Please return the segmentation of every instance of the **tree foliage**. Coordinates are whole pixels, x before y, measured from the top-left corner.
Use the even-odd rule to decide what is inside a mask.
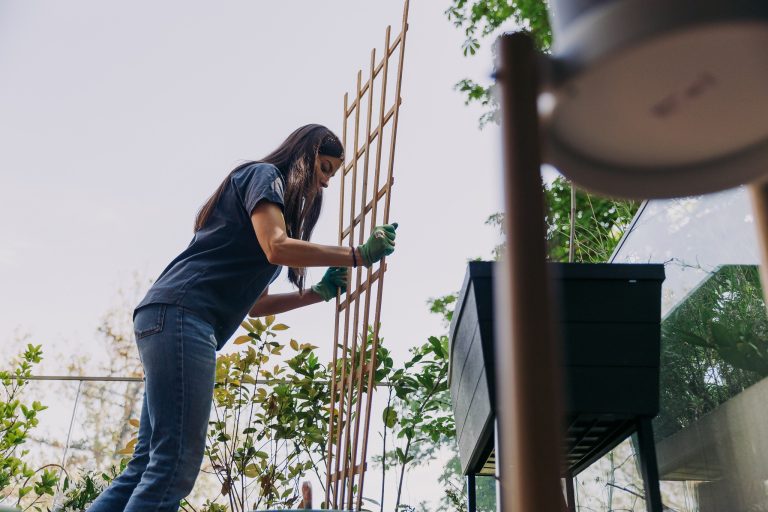
[[[287,344],[278,340],[278,333],[289,328],[283,324],[276,323],[274,315],[262,319],[249,319],[242,324],[248,334],[237,337],[234,344],[244,346],[244,350],[217,357],[214,396],[214,420],[210,425],[206,454],[221,485],[220,494],[227,500],[232,511],[279,507],[290,508],[300,500],[300,480],[309,471],[317,473],[324,464],[326,436],[329,418],[329,367],[320,363],[315,352],[316,346],[291,339]],[[286,359],[281,358],[283,350],[291,353]]]
[[[480,40],[490,36],[500,29],[508,22],[513,22],[521,29],[530,33],[538,49],[543,52],[548,52],[552,42],[552,34],[545,0],[453,0],[451,6],[444,12],[448,19],[458,28],[464,32],[465,39],[462,45],[462,51],[465,56],[475,55],[480,46]],[[494,93],[494,85],[480,83],[470,78],[464,78],[455,85],[455,89],[464,95],[466,104],[477,103],[484,107],[484,111],[479,120],[480,128],[491,122],[498,123],[499,106]]]
[[[661,411],[655,422],[656,433],[661,438],[672,434],[689,425],[719,405],[768,375],[768,321],[757,266],[728,265],[717,269],[705,282],[670,313],[662,324],[661,391]]]
[[[453,0],[451,6],[444,12],[449,20],[453,22],[456,27],[463,30],[466,38],[462,45],[462,49],[465,56],[474,55],[480,46],[479,38],[484,38],[492,34],[506,22],[512,20],[521,28],[531,34],[538,48],[543,51],[548,51],[552,41],[552,36],[546,3],[542,0]]]

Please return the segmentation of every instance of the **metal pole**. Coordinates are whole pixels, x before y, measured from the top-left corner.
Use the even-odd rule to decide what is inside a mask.
[[[9,379],[36,381],[68,381],[91,382],[143,382],[143,378],[139,377],[101,377],[95,376],[91,377],[85,376],[58,376],[54,375],[48,376],[28,376],[30,377],[9,375]],[[294,382],[286,379],[257,379],[253,382],[258,385],[271,385],[290,384]],[[328,385],[332,382],[329,380],[313,380],[315,383]],[[377,383],[377,386],[390,387],[391,383],[387,381]]]
[[[550,281],[547,277],[543,196],[541,188],[539,130],[537,108],[538,81],[533,42],[529,36],[519,33],[501,36],[499,44],[499,81],[501,92],[504,168],[506,252],[495,287],[497,298],[496,370],[499,420],[499,447],[497,463],[501,479],[500,505],[503,512],[552,512],[564,509],[560,476],[562,449],[561,367],[554,333]]]
[[[574,484],[574,477],[572,473],[568,471],[565,476],[566,492],[568,511],[571,512],[577,512],[575,497]]]
[[[76,416],[76,412],[79,401],[83,381],[81,380],[78,384],[78,386],[72,414],[66,440],[64,452],[61,465],[65,468],[66,458],[67,456],[71,438],[71,434],[74,422]]]
[[[477,512],[476,499],[476,479],[475,474],[469,474],[466,476],[467,492],[467,512]]]
[[[75,376],[41,375],[27,376],[29,377],[19,376],[9,376],[11,379],[45,381],[49,380],[58,381],[77,381],[81,382],[85,381],[92,382],[139,382],[143,381],[143,377],[133,377],[127,376],[123,377],[107,376]]]
[[[637,434],[639,449],[639,457],[641,473],[643,480],[645,493],[646,509],[649,512],[662,512],[663,508],[660,490],[659,476],[655,448],[655,443],[652,426],[651,418],[640,418],[637,422]]]
[[[63,455],[61,464],[61,468],[59,472],[59,477],[56,490],[56,496],[58,497],[61,481],[61,472],[64,471],[65,466],[71,439],[71,434],[74,422],[76,416],[76,412],[80,397],[83,380],[79,380],[75,399],[69,427],[67,436]]]

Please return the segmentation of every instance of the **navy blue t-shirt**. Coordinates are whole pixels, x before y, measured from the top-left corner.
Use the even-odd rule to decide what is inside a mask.
[[[282,266],[270,264],[257,239],[250,216],[257,204],[266,199],[284,208],[284,178],[276,166],[265,163],[252,163],[238,170],[231,175],[216,205],[203,228],[196,232],[189,246],[165,268],[136,309],[149,304],[163,303],[184,306],[211,324],[215,330],[217,349],[221,348],[236,330],[260,295],[279,274]]]

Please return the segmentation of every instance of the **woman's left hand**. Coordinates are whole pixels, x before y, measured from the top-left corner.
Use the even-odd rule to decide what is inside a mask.
[[[320,282],[310,288],[319,295],[326,302],[336,297],[338,290],[345,294],[348,280],[348,268],[344,267],[329,267]]]

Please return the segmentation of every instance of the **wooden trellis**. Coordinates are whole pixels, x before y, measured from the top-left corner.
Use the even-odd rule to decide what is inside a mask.
[[[370,268],[360,267],[353,270],[346,294],[337,298],[336,305],[329,431],[327,450],[326,503],[328,508],[361,510],[375,370],[377,365],[376,354],[379,347],[379,327],[386,261],[382,260]],[[339,221],[339,245],[357,246],[365,242],[374,226],[390,222],[390,203],[399,109],[402,101],[401,88],[409,2],[405,0],[400,33],[391,41],[391,25],[386,28],[384,55],[377,61],[375,48],[371,52],[369,76],[364,84],[362,71],[358,71],[354,99],[350,102],[350,94],[344,94],[343,127],[343,141],[346,157],[341,169],[342,175]],[[388,79],[391,68],[390,61],[397,50],[394,89]],[[378,106],[374,113],[374,98]],[[386,177],[382,185],[382,170]]]

